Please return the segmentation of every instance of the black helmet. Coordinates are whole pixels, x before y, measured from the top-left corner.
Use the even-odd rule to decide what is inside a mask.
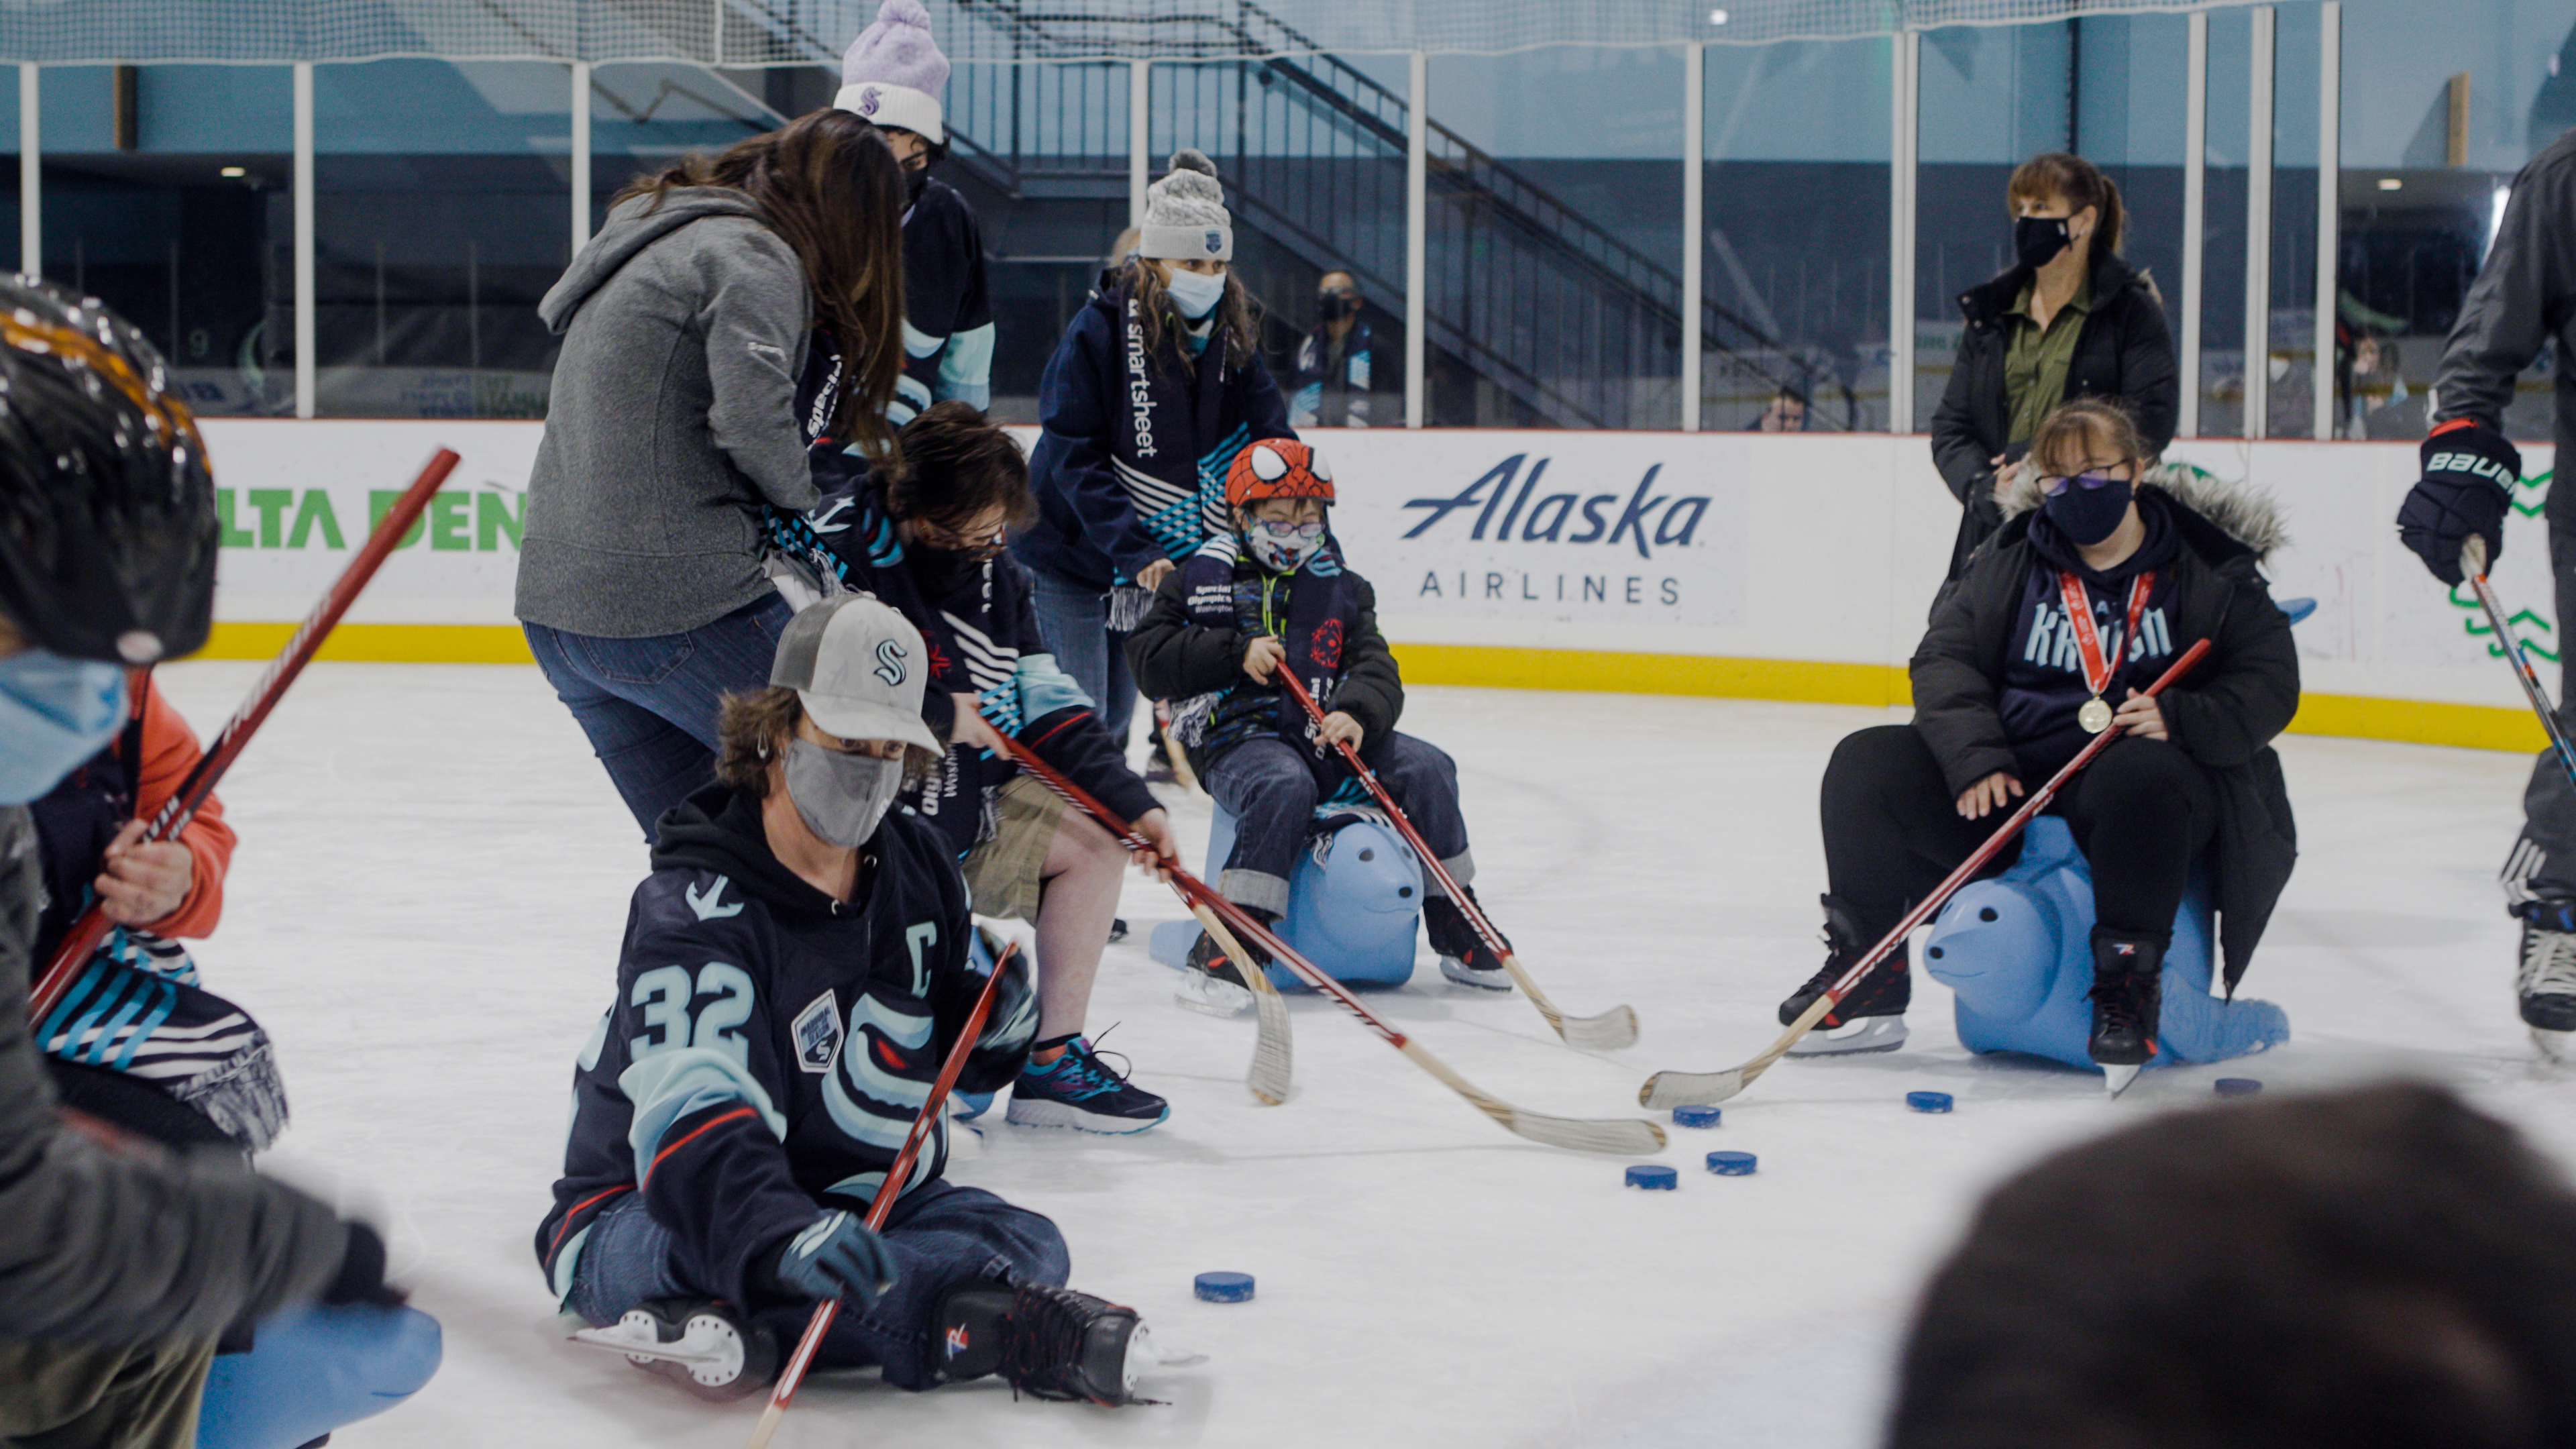
[[[96,301],[24,276],[0,278],[0,612],[33,646],[75,658],[139,665],[200,648],[209,634],[218,527],[204,445],[189,409],[173,394],[166,364],[139,331]]]

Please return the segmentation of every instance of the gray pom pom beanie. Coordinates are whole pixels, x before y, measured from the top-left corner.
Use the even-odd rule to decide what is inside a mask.
[[[1231,221],[1213,163],[1196,149],[1184,149],[1172,154],[1169,173],[1149,187],[1147,209],[1136,253],[1142,257],[1169,260],[1232,260]]]
[[[920,0],[884,0],[876,21],[863,31],[846,52],[842,66],[843,83],[834,105],[881,125],[911,130],[935,145],[945,141],[940,94],[952,69],[930,33],[930,17]]]

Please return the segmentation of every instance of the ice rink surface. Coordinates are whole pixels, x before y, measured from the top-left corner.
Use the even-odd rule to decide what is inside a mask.
[[[1152,1382],[1170,1406],[1121,1410],[1015,1401],[992,1379],[913,1397],[855,1373],[812,1380],[788,1417],[779,1445],[1755,1445],[1834,1449],[1872,1444],[1910,1300],[1986,1184],[2055,1145],[2209,1096],[2217,1075],[2255,1075],[2276,1091],[2404,1071],[2457,1086],[2567,1157],[2576,1153],[2570,1074],[2538,1064],[2513,1010],[2513,933],[2492,878],[2513,837],[2527,761],[2497,753],[2292,737],[2282,747],[2305,852],[2245,989],[2287,1008],[2295,1040],[2250,1063],[2150,1072],[2114,1103],[2090,1072],[1973,1058],[1955,1044],[1945,990],[1920,980],[1903,1052],[1838,1062],[1785,1062],[1726,1108],[1721,1129],[1672,1131],[1678,1193],[1624,1190],[1620,1160],[1545,1149],[1507,1135],[1321,999],[1295,1002],[1297,1094],[1261,1109],[1241,1086],[1254,1029],[1181,1011],[1142,938],[1183,911],[1164,888],[1131,876],[1124,911],[1136,931],[1104,964],[1090,1024],[1174,1110],[1155,1132],[1117,1139],[1002,1126],[954,1176],[1054,1216],[1071,1242],[1075,1286],[1135,1305],[1165,1340],[1212,1356]],[[756,1406],[706,1406],[608,1356],[562,1344],[529,1245],[559,1164],[573,1056],[607,1002],[628,895],[645,867],[643,845],[576,727],[531,667],[320,664],[295,687],[222,791],[241,838],[221,934],[200,947],[208,984],[253,1010],[279,1042],[295,1123],[268,1166],[390,1224],[397,1270],[445,1325],[446,1366],[415,1402],[334,1437],[343,1446],[738,1446]],[[1526,1003],[1447,986],[1426,954],[1410,987],[1368,1000],[1486,1090],[1539,1112],[1627,1115],[1649,1070],[1732,1066],[1773,1039],[1775,1002],[1818,965],[1816,782],[1833,742],[1880,711],[1736,701],[1419,688],[1403,725],[1457,757],[1484,899],[1559,1004],[1576,1013],[1632,1003],[1644,1033],[1629,1051],[1594,1057],[1560,1046]],[[205,734],[231,713],[256,667],[202,662],[163,669],[164,688]],[[1260,1296],[1241,1307],[1196,1303],[1190,1279],[1209,1268],[1256,1273]],[[1699,1167],[1720,1146],[1758,1153],[1758,1176],[1718,1179]],[[1954,1116],[1915,1115],[1901,1102],[1916,1087],[1954,1093]],[[1173,798],[1184,842],[1204,841],[1207,801]]]

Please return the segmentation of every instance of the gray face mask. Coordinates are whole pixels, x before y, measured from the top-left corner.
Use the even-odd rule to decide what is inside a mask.
[[[790,739],[783,758],[785,784],[790,799],[808,828],[820,839],[840,848],[856,848],[873,835],[895,798],[903,779],[903,759],[882,759],[830,750],[802,739]]]

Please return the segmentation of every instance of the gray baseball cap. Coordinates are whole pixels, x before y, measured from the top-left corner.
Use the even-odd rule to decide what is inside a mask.
[[[769,683],[796,690],[807,714],[823,731],[845,740],[895,739],[938,752],[946,748],[923,721],[922,705],[929,674],[928,652],[917,629],[897,611],[871,595],[850,594],[814,603],[791,618],[778,644]]]

